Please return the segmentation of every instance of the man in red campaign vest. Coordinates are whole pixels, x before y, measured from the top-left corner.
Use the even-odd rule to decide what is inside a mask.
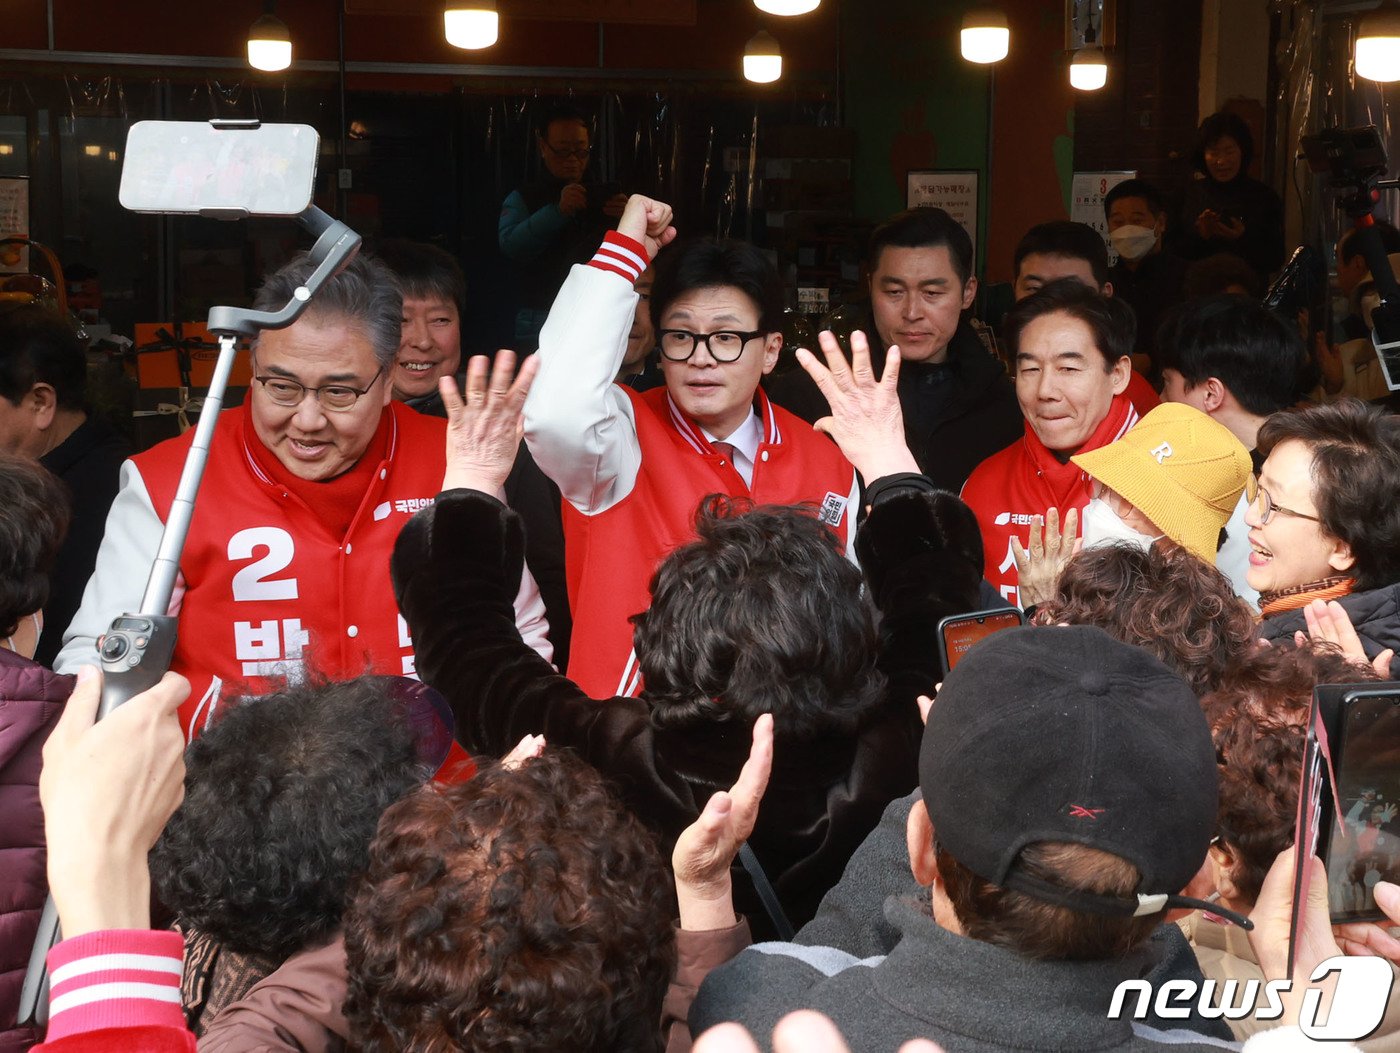
[[[985,577],[1008,602],[1019,603],[1018,578],[1011,539],[1028,545],[1031,522],[1056,507],[1062,519],[1071,508],[1082,513],[1093,495],[1090,477],[1068,459],[1074,454],[1097,449],[1121,438],[1139,418],[1127,395],[1134,331],[1132,310],[1124,301],[1101,295],[1075,278],[1061,278],[1019,301],[1007,317],[1003,329],[1016,365],[1016,394],[1026,423],[1023,438],[980,464],[962,489],[962,498],[976,514],[984,541]]]
[[[637,694],[641,683],[632,648],[632,616],[648,609],[652,573],[669,551],[693,538],[696,509],[706,495],[725,494],[763,504],[809,504],[850,553],[858,485],[853,469],[831,441],[802,420],[769,402],[758,382],[775,365],[781,345],[782,284],[772,264],[750,244],[700,241],[667,249],[656,272],[650,303],[666,385],[641,394],[613,383],[625,354],[638,296],[632,287],[658,250],[675,237],[670,206],[635,195],[589,265],[573,266],[540,335],[539,371],[525,406],[526,441],[535,460],[563,492],[567,575],[575,623],[567,675],[595,699]]]
[[[400,528],[440,491],[445,467],[445,421],[420,415],[391,399],[390,371],[401,338],[402,299],[398,283],[384,265],[362,256],[323,286],[300,319],[288,328],[260,333],[251,356],[255,378],[243,406],[225,410],[217,422],[170,609],[180,617],[172,668],[191,682],[191,694],[179,713],[189,739],[214,720],[222,699],[245,691],[261,693],[309,668],[336,679],[367,673],[414,675],[414,647],[393,600],[388,561]],[[116,615],[137,610],[194,432],[190,431],[127,460],[83,603],[65,635],[56,669],[74,672],[81,664],[97,664],[96,641]],[[527,569],[516,602],[516,621],[526,641],[547,658],[551,656],[542,602]],[[253,303],[257,310],[280,310],[313,270],[303,253],[268,278]]]

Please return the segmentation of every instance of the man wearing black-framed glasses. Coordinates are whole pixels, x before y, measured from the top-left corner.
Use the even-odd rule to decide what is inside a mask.
[[[518,299],[515,338],[519,351],[532,351],[547,312],[571,265],[586,262],[607,229],[621,214],[627,198],[614,187],[583,182],[592,150],[588,123],[580,112],[561,106],[547,110],[536,134],[536,146],[544,170],[538,179],[512,192],[503,203],[498,229],[499,248],[515,264]]]
[[[214,720],[226,692],[264,693],[314,671],[336,680],[370,672],[403,676],[415,671],[415,648],[396,611],[387,560],[401,525],[439,493],[445,469],[445,423],[392,399],[391,369],[402,339],[402,297],[399,284],[384,264],[363,255],[322,286],[302,317],[285,329],[267,330],[253,343],[251,384],[243,405],[223,411],[210,445],[207,465],[181,561],[177,595],[180,629],[171,668],[191,681],[191,693],[179,716],[191,739]],[[114,616],[138,606],[194,431],[129,459],[82,605],[66,632],[56,667],[67,672],[97,662],[96,641]],[[309,279],[312,267],[304,252],[266,279],[253,305],[258,311],[279,308]],[[543,603],[527,569],[516,602],[518,627],[532,647],[551,658]]]
[[[693,535],[696,507],[709,494],[721,493],[762,504],[805,504],[832,529],[836,542],[849,551],[857,491],[854,470],[833,444],[802,420],[771,403],[758,385],[775,364],[782,345],[783,288],[775,267],[757,248],[743,243],[699,241],[666,249],[656,269],[649,302],[665,386],[640,393],[612,383],[627,351],[638,295],[632,288],[658,251],[675,237],[669,205],[633,195],[615,232],[610,232],[588,266],[573,268],[540,335],[539,373],[525,407],[526,441],[538,465],[557,483],[564,497],[566,557],[575,626],[568,675],[597,699],[637,693],[641,681],[632,652],[630,616],[648,607],[650,574],[670,551]]]

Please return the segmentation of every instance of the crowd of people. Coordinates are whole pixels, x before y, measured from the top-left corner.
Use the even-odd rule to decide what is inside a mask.
[[[1249,168],[1249,129],[1223,114],[1207,119],[1185,225],[1144,180],[1120,183],[1104,202],[1110,245],[1088,226],[1055,219],[1029,229],[1014,255],[1015,302],[991,346],[971,319],[978,289],[970,237],[941,209],[909,210],[876,227],[867,249],[868,318],[782,360],[785,292],[773,263],[753,244],[684,237],[667,203],[586,183],[587,123],[566,112],[540,129],[545,178],[505,200],[500,246],[532,275],[517,327],[538,350],[462,360],[460,321],[469,292],[453,257],[428,245],[386,241],[326,282],[295,323],[255,339],[247,400],[220,416],[176,582],[179,637],[167,676],[98,722],[103,633],[114,617],[137,609],[193,434],[133,455],[83,407],[83,349],[62,321],[25,307],[0,322],[0,1050],[688,1050],[1009,1050],[1298,1049],[1319,1019],[1305,996],[1320,963],[1345,954],[1400,969],[1400,859],[1390,783],[1353,791],[1337,815],[1367,851],[1342,886],[1315,861],[1296,892],[1294,832],[1315,686],[1400,680],[1400,419],[1355,397],[1354,349],[1311,340],[1260,302],[1254,283],[1282,263],[1282,221]],[[15,1014],[41,906],[51,894],[65,938],[49,953],[48,1030]],[[1026,624],[990,635],[945,668],[938,627],[950,615],[1013,609]],[[1151,998],[1137,1020],[1109,1010],[1126,982],[1206,992],[1184,1009]],[[254,306],[280,309],[309,275],[304,254],[265,277]],[[1400,1001],[1381,1002],[1360,1048],[1400,1049]],[[1341,244],[1337,281],[1348,296],[1371,281]],[[1328,906],[1344,899],[1380,919],[1333,926]],[[1345,337],[1365,339],[1364,290]]]

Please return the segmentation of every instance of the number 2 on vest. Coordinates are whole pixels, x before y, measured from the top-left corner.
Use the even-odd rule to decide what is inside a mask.
[[[273,527],[255,527],[239,531],[228,540],[228,557],[231,561],[251,558],[260,547],[268,550],[263,557],[239,570],[232,579],[233,600],[238,601],[293,600],[298,598],[298,583],[295,577],[277,580],[267,580],[290,565],[294,556],[295,547],[291,535],[285,530]]]

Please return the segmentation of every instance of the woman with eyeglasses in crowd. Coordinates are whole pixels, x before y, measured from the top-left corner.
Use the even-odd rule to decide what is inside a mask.
[[[1261,637],[1268,641],[1292,639],[1301,632],[1362,648],[1381,674],[1400,679],[1395,653],[1400,647],[1400,419],[1356,399],[1272,415],[1259,430],[1258,451],[1264,458],[1256,498],[1246,514],[1250,550],[1247,581],[1260,592]],[[1341,625],[1343,613],[1352,629]]]

